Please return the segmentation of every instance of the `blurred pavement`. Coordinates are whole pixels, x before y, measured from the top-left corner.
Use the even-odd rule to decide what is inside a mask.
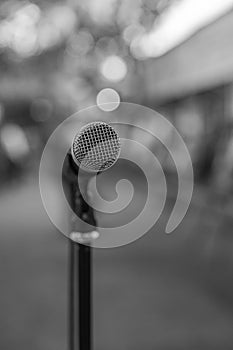
[[[232,326],[233,314],[224,302],[218,297],[213,288],[209,288],[205,280],[206,276],[205,262],[202,258],[203,247],[195,239],[195,224],[194,213],[196,209],[192,206],[180,227],[172,236],[166,236],[163,231],[169,208],[164,214],[154,230],[130,245],[113,249],[96,249],[94,253],[94,315],[95,323],[94,338],[95,350],[142,350],[162,349],[171,350],[197,350],[232,349],[233,339]],[[1,225],[0,246],[1,268],[1,333],[0,348],[6,350],[22,349],[45,350],[64,350],[66,346],[67,316],[66,312],[67,300],[67,239],[55,230],[47,217],[41,202],[37,183],[29,181],[20,187],[13,187],[9,190],[1,193],[0,209]],[[201,230],[201,222],[197,226]]]

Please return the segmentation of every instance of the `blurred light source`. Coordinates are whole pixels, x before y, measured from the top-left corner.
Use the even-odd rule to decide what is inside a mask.
[[[57,30],[54,26],[49,20],[50,19],[43,19],[38,29],[38,38],[39,46],[41,50],[45,50],[49,48],[50,47],[54,46],[59,42],[60,38],[59,32]]]
[[[123,37],[126,43],[130,44],[134,38],[135,39],[137,37],[142,36],[140,35],[144,34],[145,30],[143,26],[137,23],[134,23],[125,28],[124,32],[123,33]]]
[[[71,32],[75,26],[77,21],[77,17],[73,9],[66,5],[60,4],[62,5],[58,5],[51,7],[51,8],[47,13],[47,17],[48,19],[62,36],[66,36],[71,33]]]
[[[65,38],[69,36],[77,22],[77,17],[74,11],[66,5],[56,5],[50,6],[48,10],[42,13],[38,6],[29,2],[18,2],[16,6],[12,6],[6,18],[0,22],[0,47],[9,47],[22,57],[28,57],[39,53],[44,50],[57,44]]]
[[[121,57],[114,55],[107,57],[103,62],[100,68],[102,75],[108,80],[114,82],[118,82],[124,79],[127,73],[127,67],[125,62]]]
[[[79,31],[79,32],[71,37],[68,44],[67,51],[70,55],[75,56],[84,56],[93,48],[94,44],[94,40],[92,35],[87,31]]]
[[[38,22],[40,18],[41,14],[40,8],[35,4],[29,3],[27,3],[16,11],[15,16],[15,18],[19,20],[21,22],[26,21],[24,22],[29,22],[32,24],[34,24]]]
[[[112,20],[115,8],[115,3],[116,5],[117,0],[88,0],[83,2],[82,6],[87,10],[92,19],[101,25],[102,24],[104,25],[112,22]]]
[[[19,28],[16,30],[12,39],[11,46],[19,55],[25,57],[33,55],[36,53],[38,48],[37,35],[35,28],[32,26],[30,27],[24,27]]]
[[[135,37],[130,44],[130,49],[132,56],[138,60],[144,60],[148,57],[147,56],[144,49],[142,45],[141,38],[144,36],[140,35],[136,37]]]
[[[73,30],[77,22],[77,17],[75,13],[72,9],[65,5],[58,5],[57,6],[53,6],[50,10],[45,13],[39,24],[38,29],[38,39],[41,49],[43,50],[56,45],[72,33]]]
[[[113,89],[109,88],[105,88],[100,91],[97,96],[97,104],[100,109],[104,111],[109,112],[114,110],[117,109],[120,104],[120,97],[118,93]]]
[[[1,46],[9,46],[21,56],[29,56],[33,54],[37,51],[38,46],[37,39],[37,31],[36,27],[41,15],[39,7],[37,5],[29,3],[25,4],[14,12],[10,17],[0,23],[0,42]]]
[[[132,23],[138,23],[140,20],[141,16],[143,12],[143,8],[144,2],[141,0],[126,0],[122,1],[119,1],[117,15],[117,21],[120,26],[124,27]]]
[[[149,33],[136,38],[136,41],[132,44],[132,53],[142,52],[145,57],[157,57],[161,56],[184,41],[201,28],[215,20],[228,11],[233,7],[233,0],[181,0],[183,1],[176,2],[165,11],[162,14],[155,24],[153,30]]]
[[[14,160],[12,161],[17,161],[28,154],[30,149],[29,150],[29,145],[27,139],[23,130],[21,127],[15,124],[8,124],[4,126],[3,126],[1,130],[0,137],[1,142],[3,147],[7,153],[10,159]]]

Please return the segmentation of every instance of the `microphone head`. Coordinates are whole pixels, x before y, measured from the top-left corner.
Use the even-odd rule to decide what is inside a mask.
[[[88,172],[98,172],[106,170],[110,168],[117,160],[119,156],[120,150],[120,140],[118,135],[116,131],[111,126],[104,122],[93,122],[84,126],[75,137],[72,144],[71,148],[71,152],[74,162],[82,169]]]

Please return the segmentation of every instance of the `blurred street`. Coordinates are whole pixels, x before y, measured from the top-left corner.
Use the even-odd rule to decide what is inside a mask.
[[[232,330],[233,312],[217,292],[218,288],[211,288],[210,267],[204,253],[207,238],[202,236],[209,233],[208,242],[213,232],[215,214],[209,215],[208,224],[205,217],[201,216],[195,200],[200,197],[196,192],[191,208],[181,226],[171,235],[166,236],[163,232],[169,210],[169,206],[154,229],[142,238],[130,245],[114,249],[94,249],[94,350],[121,349],[181,349],[218,350],[224,343],[224,349],[231,349],[233,338]],[[1,191],[1,220],[0,250],[1,262],[1,317],[3,321],[1,327],[1,346],[4,350],[21,348],[26,349],[61,350],[66,348],[67,320],[67,239],[53,228],[42,206],[37,182],[28,179],[23,185],[12,187],[10,191]],[[215,284],[221,279],[223,271],[215,270]],[[229,274],[229,286],[232,287],[231,274]],[[204,232],[212,227],[212,232]],[[139,182],[137,188],[140,193],[140,182]]]
[[[232,44],[233,24],[233,0],[64,0],[2,0],[0,4],[0,281],[0,350],[73,350],[68,344],[68,240],[51,222],[44,208],[42,200],[51,206],[50,217],[55,222],[67,224],[74,230],[83,231],[79,226],[74,229],[72,217],[66,214],[60,175],[67,165],[63,190],[67,184],[77,191],[77,169],[85,160],[91,170],[97,171],[112,167],[97,177],[95,193],[92,179],[89,188],[94,205],[99,205],[96,215],[100,228],[114,228],[119,235],[101,235],[96,242],[109,247],[116,237],[123,245],[115,244],[118,248],[93,249],[93,284],[94,350],[233,350],[233,344],[233,235],[233,48]],[[166,198],[165,206],[159,220],[150,231],[130,244],[124,245],[122,241],[147,230],[160,211]],[[176,202],[178,209],[173,217],[173,225],[180,223],[190,199],[191,203],[186,215],[172,234],[165,234],[165,229]],[[90,135],[79,128],[91,122],[100,126],[100,135],[89,126]],[[87,205],[76,198],[77,210],[87,216]],[[42,162],[41,173],[41,195],[39,188],[39,166]],[[100,201],[96,192],[106,201]]]

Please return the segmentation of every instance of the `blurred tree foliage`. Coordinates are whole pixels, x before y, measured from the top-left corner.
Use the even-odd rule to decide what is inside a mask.
[[[0,3],[0,68],[1,72],[0,97],[10,97],[17,95],[33,96],[44,94],[56,99],[62,105],[75,110],[81,106],[87,105],[95,101],[96,93],[101,87],[113,85],[121,94],[123,98],[139,98],[143,90],[138,89],[138,85],[142,86],[143,82],[140,66],[144,64],[144,59],[136,49],[134,43],[144,33],[150,31],[155,21],[166,8],[171,5],[172,0],[92,0],[84,1],[69,0],[65,2],[53,1],[24,1],[8,0]],[[101,74],[101,66],[108,56],[121,57],[126,68],[126,73],[120,81],[112,81]]]

